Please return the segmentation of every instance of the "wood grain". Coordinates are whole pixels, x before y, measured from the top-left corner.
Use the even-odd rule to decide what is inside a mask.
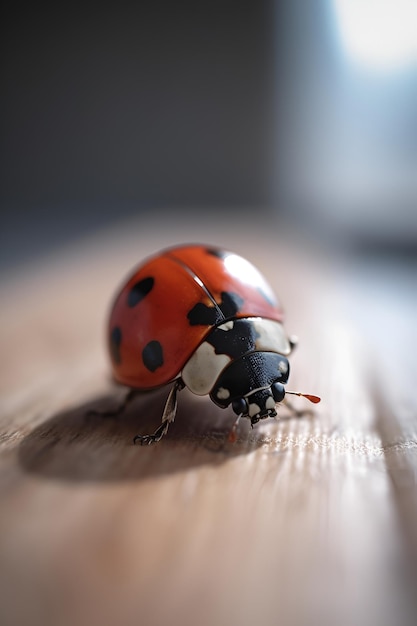
[[[411,267],[391,269],[396,282],[394,310],[387,299],[386,268],[338,257],[328,258],[310,244],[276,228],[256,233],[243,219],[238,231],[229,224],[183,223],[173,216],[162,233],[159,222],[122,224],[3,277],[1,289],[1,413],[0,622],[6,626],[121,624],[160,625],[287,624],[406,625],[415,623],[417,544],[417,434],[414,365],[410,343],[414,332]],[[203,239],[224,246],[248,256],[266,274],[286,306],[288,331],[300,335],[300,346],[292,360],[291,389],[321,394],[323,401],[312,414],[298,420],[281,408],[280,421],[261,424],[252,430],[242,422],[234,446],[224,441],[234,416],[185,391],[180,393],[178,418],[161,444],[147,448],[132,445],[132,436],[152,430],[158,424],[167,390],[141,394],[119,419],[101,418],[88,412],[117,406],[126,391],[110,381],[104,345],[105,316],[114,290],[132,266],[152,251],[177,242]],[[386,340],[391,315],[399,327],[396,341]]]

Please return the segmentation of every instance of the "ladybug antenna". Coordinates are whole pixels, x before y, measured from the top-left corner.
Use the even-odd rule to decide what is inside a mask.
[[[286,394],[289,394],[303,397],[307,399],[311,402],[315,404],[319,403],[322,400],[319,396],[292,391],[287,391],[286,389]]]

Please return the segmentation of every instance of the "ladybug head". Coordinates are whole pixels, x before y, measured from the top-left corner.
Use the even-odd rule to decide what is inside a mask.
[[[271,386],[263,389],[258,389],[242,397],[236,399],[232,401],[232,406],[233,410],[236,414],[250,418],[252,425],[263,419],[270,417],[275,417],[277,414],[276,407],[276,403],[281,402],[285,396],[285,389],[282,383],[278,382],[274,382]]]
[[[289,371],[289,364],[287,359],[280,354],[269,352],[253,352],[235,360],[223,370],[210,394],[211,399],[220,407],[225,408],[231,404],[235,413],[249,418],[252,424],[256,424],[261,419],[276,416],[276,403],[282,401],[285,395],[284,384],[288,381]]]

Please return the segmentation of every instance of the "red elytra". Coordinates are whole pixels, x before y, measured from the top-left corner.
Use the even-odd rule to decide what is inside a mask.
[[[258,317],[283,322],[283,311],[266,280],[252,264],[237,254],[201,245],[190,245],[167,249],[148,259],[135,270],[117,295],[110,314],[108,340],[114,377],[120,383],[138,389],[149,389],[166,384],[176,378],[192,354],[219,321],[216,315],[219,309],[224,313],[224,319]],[[204,315],[197,323],[193,323],[193,313]]]

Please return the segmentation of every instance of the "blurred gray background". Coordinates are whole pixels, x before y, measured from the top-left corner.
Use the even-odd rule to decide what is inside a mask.
[[[0,251],[3,268],[33,258],[89,232],[130,216],[184,212],[196,219],[205,211],[232,216],[253,212],[255,224],[263,215],[288,221],[321,239],[414,254],[417,237],[417,32],[411,32],[413,3],[386,3],[394,12],[375,11],[375,4],[330,0],[276,2],[144,2],[96,9],[87,2],[82,9],[63,4],[46,9],[9,4],[3,17],[1,238]]]

